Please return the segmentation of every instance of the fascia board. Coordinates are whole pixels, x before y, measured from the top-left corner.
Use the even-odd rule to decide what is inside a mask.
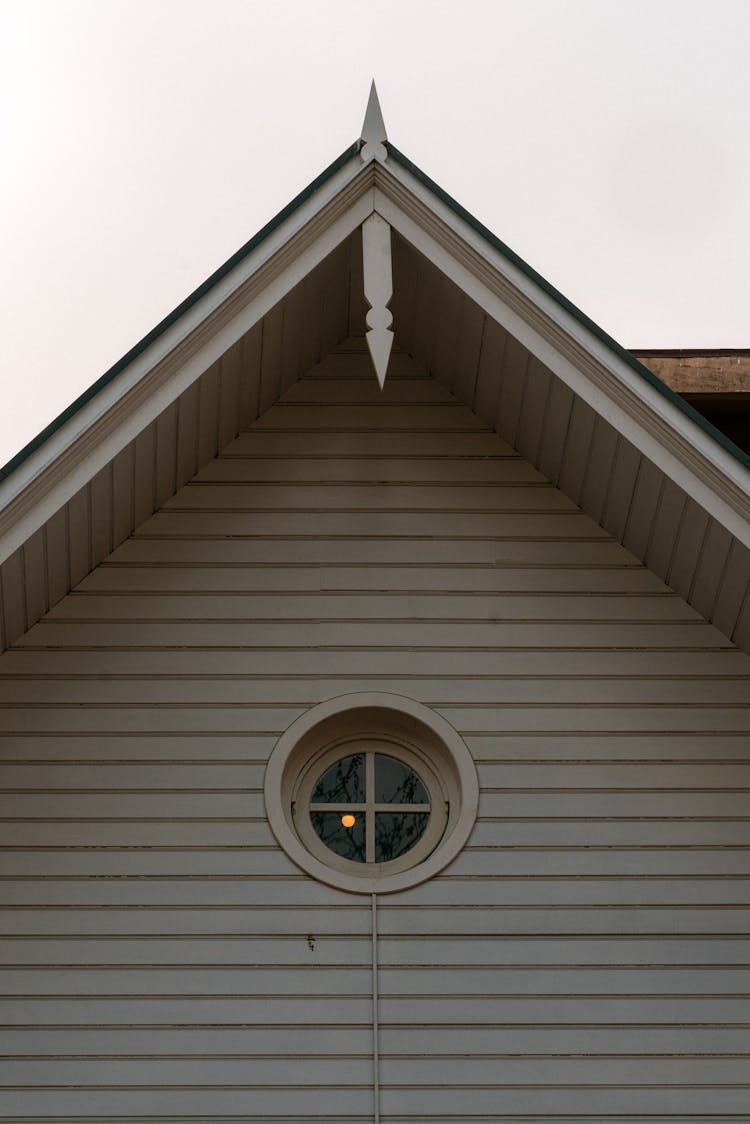
[[[615,351],[508,258],[400,164],[389,159],[387,166],[377,166],[374,208],[389,224],[520,342],[631,443],[746,546],[750,547],[750,469],[622,359]]]
[[[268,237],[129,364],[113,381],[103,387],[0,484],[0,562],[4,561],[225,352],[366,219],[373,212],[373,165],[364,165],[357,155],[270,233]]]
[[[0,480],[5,479],[13,472],[40,447],[71,417],[90,399],[111,382],[159,337],[164,333],[207,293],[217,285],[241,262],[245,259],[329,180],[347,164],[355,171],[353,159],[360,147],[358,141],[343,153],[214,272],[89,387],[80,394],[59,416],[54,419],[7,463],[0,468]]]

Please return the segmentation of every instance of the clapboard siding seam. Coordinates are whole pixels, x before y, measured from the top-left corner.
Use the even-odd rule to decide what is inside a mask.
[[[558,535],[536,536],[505,535],[479,536],[472,534],[459,534],[436,536],[428,533],[416,534],[387,532],[382,534],[356,535],[356,540],[362,543],[380,540],[402,544],[412,542],[476,543],[489,544],[500,543],[533,544],[575,543],[599,545],[603,542],[599,536],[573,535],[562,536]],[[236,542],[271,542],[275,543],[336,542],[352,542],[352,536],[333,532],[326,534],[274,534],[261,533],[232,533],[229,537]],[[187,534],[139,531],[131,537],[134,543],[198,543],[227,542],[228,535],[222,532],[195,534]]]
[[[527,365],[526,377],[519,416],[516,446],[519,452],[526,460],[535,465],[539,464],[539,454],[547,404],[549,399],[549,393],[551,374],[538,360],[532,359]]]
[[[427,888],[433,889],[448,883],[472,888],[482,883],[494,886],[523,886],[529,881],[548,883],[604,883],[615,885],[621,881],[635,884],[656,882],[673,884],[677,886],[710,883],[728,884],[731,890],[732,883],[750,884],[750,870],[717,874],[715,870],[695,873],[691,870],[640,870],[628,873],[616,868],[598,868],[592,872],[573,869],[554,872],[544,867],[534,874],[523,871],[444,873],[437,875]],[[287,874],[212,868],[196,873],[165,869],[163,873],[137,870],[121,875],[123,883],[171,882],[182,884],[223,882],[232,883],[248,882],[285,885],[291,883],[326,892],[326,888],[297,872]],[[257,854],[276,854],[277,848],[270,844],[246,845],[236,848],[187,845],[176,847],[148,845],[138,849],[138,857],[222,854],[232,849],[243,858]],[[489,846],[468,845],[467,850],[471,854],[487,853],[507,857],[544,857],[549,853],[588,857],[589,848],[584,845],[561,848],[550,846]],[[736,855],[744,858],[749,850],[747,845],[696,848],[655,845],[646,849],[635,846],[615,849],[620,853],[642,857],[641,852],[661,858],[674,852],[681,854]],[[3,874],[0,880],[4,883],[46,882],[53,883],[90,883],[98,881],[99,873],[95,871],[70,872],[61,873],[30,874],[26,873]],[[83,844],[69,846],[19,847],[0,847],[4,857],[15,854],[88,854],[88,848]],[[117,855],[132,859],[132,849],[125,846],[95,848],[93,857]],[[596,855],[608,855],[611,847],[601,845],[591,848]],[[387,908],[413,908],[410,901],[389,904]],[[256,823],[264,822],[263,815],[251,818]],[[482,817],[485,823],[493,823],[493,817]],[[331,889],[329,895],[334,896],[341,892]]]
[[[735,623],[733,627],[730,639],[734,639],[742,625],[743,619],[747,616],[750,605],[750,584],[748,584],[740,605]]]
[[[150,518],[152,514],[158,510],[160,501],[158,495],[159,440],[159,417],[157,417],[149,428],[150,432],[150,447],[152,465],[150,487],[151,497],[149,505],[150,510],[143,522]]]
[[[544,412],[535,462],[553,486],[557,487],[562,461],[562,453],[568,437],[574,399],[574,394],[550,373],[548,384],[548,393],[544,408]],[[565,403],[565,409],[561,420],[559,412],[553,412],[551,408],[554,395],[562,395]]]
[[[277,460],[311,462],[322,459],[349,462],[390,460],[394,456],[389,452],[363,451],[343,453],[332,451],[317,452],[298,446],[296,454],[285,452],[277,454],[264,451],[256,452],[249,450],[239,452],[226,449],[218,455],[218,460],[230,462],[235,461]],[[396,454],[399,460],[433,461],[442,462],[450,460],[464,463],[468,461],[513,462],[517,463],[523,459],[513,451],[494,452],[490,454],[483,452],[444,453],[432,452],[428,453],[407,451]],[[473,437],[478,434],[484,436],[492,431],[473,428],[469,431]],[[243,431],[242,437],[253,437],[253,430]]]
[[[467,407],[476,415],[481,417],[477,404],[480,366],[485,344],[485,340],[488,318],[484,313],[481,319],[481,325],[472,382],[471,383],[471,391],[466,400]]]
[[[656,503],[651,518],[643,554],[644,565],[652,550],[654,538],[659,521],[666,484],[666,477],[662,472],[660,475],[658,493]]]
[[[512,376],[519,382],[517,407],[514,411],[512,418],[512,430],[508,430],[509,438],[509,442],[513,448],[517,448],[518,436],[528,384],[529,376],[529,368],[532,361],[531,353],[527,353],[523,365],[522,370]],[[506,374],[504,381],[509,377]]]
[[[723,584],[733,537],[712,517],[708,522],[705,541],[703,545],[693,584],[692,603],[696,610],[708,620],[714,623],[714,611],[718,592]]]
[[[346,300],[346,333],[348,337],[361,335],[365,328],[366,302],[363,291],[363,271],[361,245],[358,238],[353,233],[349,240]]]
[[[28,576],[28,550],[27,543],[23,543],[20,548],[20,567],[22,575],[22,600],[23,610],[22,614],[26,631],[28,629],[31,616],[30,594]]]
[[[453,393],[457,400],[464,403],[473,415],[477,414],[474,404],[480,357],[486,317],[482,309],[466,295],[463,302],[458,344],[457,376],[454,382]]]
[[[398,652],[411,650],[413,646],[409,643],[400,644],[372,644],[365,648],[354,648],[350,645],[325,643],[316,645],[316,650],[323,652],[359,651],[364,652]],[[441,645],[433,643],[419,646],[419,653],[461,650],[475,652],[504,651],[510,652],[519,650],[516,645],[509,644],[501,647],[486,645]],[[606,645],[590,645],[582,646],[576,645],[542,646],[527,645],[521,651],[531,654],[536,652],[560,654],[573,651],[584,651],[591,653],[611,651]],[[151,644],[121,644],[112,645],[111,651],[126,654],[135,651],[184,651],[184,645],[172,644],[155,645]],[[194,645],[195,651],[268,651],[268,644],[227,644],[221,645]],[[695,646],[662,645],[650,647],[649,652],[678,654],[685,653],[699,653],[713,654],[717,649]],[[82,652],[97,653],[101,651],[101,644],[56,644],[53,650],[63,652]],[[618,652],[638,652],[642,650],[642,644],[635,642],[616,646]],[[23,647],[23,651],[47,653],[51,650],[47,645],[27,643]],[[291,645],[278,645],[271,650],[290,650]]]
[[[70,536],[71,556],[76,547],[76,538],[80,544],[77,571],[72,575],[74,586],[92,570],[91,493],[91,485],[89,481],[70,502],[71,518],[77,507],[79,521],[78,534]]]
[[[179,490],[185,483],[181,469],[182,447],[186,442],[185,428],[185,414],[184,399],[185,391],[176,400],[175,435],[173,455],[174,459],[173,474],[175,491]],[[168,497],[163,497],[161,503]]]
[[[115,545],[115,532],[116,512],[115,508],[116,490],[115,467],[117,463],[116,456],[109,464],[107,470],[108,499],[107,520],[107,534],[103,550],[99,549],[96,561],[97,565],[109,554],[113,551]]]
[[[257,355],[257,413],[256,418],[259,418],[263,412],[264,390],[264,381],[263,374],[265,367],[263,360],[263,356],[265,352],[266,336],[268,333],[268,327],[265,323],[265,316],[261,321],[261,337],[259,347],[259,355]],[[268,372],[265,377],[268,378]]]
[[[49,547],[48,522],[41,529],[41,558],[43,574],[43,603],[42,612],[47,612],[52,605],[52,595],[50,579],[50,563],[51,561]],[[0,644],[0,652],[2,648]]]
[[[221,443],[221,399],[222,395],[221,360],[219,359],[214,365],[216,370],[215,389],[216,407],[215,414],[214,431],[212,441],[213,447],[217,455],[221,455],[222,446]]]
[[[669,583],[683,598],[687,598],[695,578],[701,553],[705,548],[706,536],[710,523],[710,518],[703,508],[689,498],[684,505],[679,533],[675,540],[674,554],[670,562]]]
[[[258,403],[257,369],[259,371],[260,341],[262,326],[262,321],[255,324],[240,340],[238,346],[239,385],[238,396],[237,433],[241,432],[257,417]],[[220,454],[222,448],[218,433],[211,456]],[[210,458],[203,458],[199,463],[199,470],[210,462]]]
[[[0,654],[11,646],[12,640],[9,636],[6,626],[4,601],[5,599],[5,592],[3,570],[3,566],[0,564]]]
[[[215,440],[216,421],[210,424],[209,419],[214,419],[214,411],[213,407],[217,404],[213,393],[217,385],[216,367],[213,363],[197,381],[198,399],[197,411],[198,421],[196,428],[196,464],[199,468],[215,456],[218,451]]]
[[[236,343],[219,358],[218,430],[217,446],[221,448],[234,438],[238,432],[237,421],[237,401],[239,397],[236,377],[237,371],[237,364],[231,360],[236,359]]]
[[[134,472],[134,444],[130,441],[112,461],[112,528],[111,545],[112,549],[119,545],[132,531],[134,524],[133,506]]]
[[[712,527],[713,520],[708,516],[706,516],[706,522],[697,553],[694,566],[687,593],[686,600],[692,605],[695,598],[696,586],[700,576],[701,567],[707,547]]]
[[[638,494],[638,488],[642,478],[645,460],[643,456],[639,454],[632,490],[630,496],[623,528],[622,533],[621,540],[625,545],[629,540],[634,519],[636,516],[636,498]]]
[[[689,502],[688,497],[665,476],[658,513],[654,519],[654,533],[650,543],[650,554],[647,560],[657,571],[667,575],[667,584],[669,584],[669,571],[675,559],[675,547],[684,521],[686,508]]]
[[[21,570],[23,578],[23,596],[25,625],[27,630],[31,623],[45,612],[48,606],[46,570],[44,554],[44,528],[39,528],[21,547]]]
[[[392,481],[365,484],[356,480],[340,480],[326,481],[308,478],[294,483],[295,488],[303,491],[314,488],[327,487],[341,489],[343,493],[348,489],[379,486],[391,488],[406,487],[417,490],[428,489],[456,488],[485,490],[506,489],[552,492],[556,490],[551,483],[543,481],[517,481],[513,480],[479,481],[467,484],[460,480],[416,481],[412,483]],[[213,480],[209,481],[193,481],[181,491],[189,492],[201,489],[210,489],[220,496],[222,491],[233,489],[256,488],[260,485],[252,482],[229,480]],[[292,483],[282,480],[267,480],[262,482],[263,487],[272,492],[274,488],[289,488]],[[170,510],[183,510],[174,505]]]
[[[425,562],[419,563],[417,568],[434,569],[462,572],[466,570],[492,572],[525,572],[530,569],[541,572],[594,572],[631,574],[644,569],[638,562],[615,562],[554,562],[522,565],[514,562],[498,563],[479,561]],[[164,563],[158,568],[186,570],[266,570],[276,568],[296,569],[305,568],[305,562],[274,563],[255,561],[246,565],[238,562],[211,562],[187,561],[178,563]],[[105,571],[148,571],[156,568],[154,563],[108,558],[98,567]],[[308,564],[315,568],[328,569],[342,568],[355,570],[372,569],[369,562],[332,562],[315,563]],[[404,569],[404,563],[388,561],[378,562],[380,569]]]
[[[592,453],[595,427],[595,416],[592,409],[579,396],[574,396],[566,438],[561,457],[558,481],[574,503],[581,507],[585,482]],[[572,459],[578,455],[578,444],[574,437],[581,426],[583,426],[585,438],[585,447],[582,451],[582,456],[576,465]]]
[[[641,455],[630,442],[620,439],[617,447],[617,451],[613,464],[603,510],[603,524],[618,542],[623,541],[640,467]]]
[[[223,767],[262,767],[265,763],[265,757],[235,755],[226,757],[190,755],[168,755],[168,747],[162,744],[160,757],[131,757],[117,749],[115,737],[115,757],[108,757],[104,751],[98,756],[68,756],[52,757],[40,750],[38,756],[7,756],[3,765],[34,768],[44,766],[45,770],[75,766],[94,767],[185,768],[215,766],[217,770]],[[499,768],[517,766],[533,768],[548,767],[634,766],[641,770],[654,764],[642,756],[619,756],[615,758],[592,758],[588,756],[519,756],[512,753],[486,756],[478,746],[474,761],[481,768]],[[679,750],[671,753],[665,745],[660,752],[659,767],[708,766],[720,770],[725,766],[738,766],[744,768],[750,767],[750,758],[738,757],[719,757],[681,756]],[[518,843],[521,850],[527,849],[526,843]],[[247,738],[261,737],[250,732]],[[650,850],[651,843],[642,845]],[[696,843],[698,850],[704,845]]]
[[[591,512],[596,522],[604,526],[604,517],[612,490],[614,478],[619,461],[620,450],[626,444],[620,432],[615,432],[614,440],[611,444],[611,455],[607,469],[600,500]],[[611,430],[611,426],[607,422],[607,428]]]
[[[71,531],[70,504],[69,503],[64,506],[64,549],[65,551],[63,564],[66,572],[68,591],[73,587],[71,557],[70,535]]]
[[[187,483],[198,470],[200,466],[198,462],[198,450],[200,419],[200,401],[201,377],[184,391],[178,400],[178,483],[180,487]]]
[[[2,587],[3,595],[3,618],[7,644],[11,645],[24,633],[26,625],[26,596],[22,549],[20,547],[0,565],[3,581]]]
[[[226,780],[224,784],[167,786],[155,782],[147,786],[130,787],[110,784],[68,786],[51,784],[27,786],[3,786],[2,791],[8,794],[44,794],[63,793],[70,795],[98,792],[133,794],[144,792],[193,794],[200,793],[230,793],[258,794],[262,792],[262,785],[227,784]],[[692,794],[704,792],[721,794],[727,791],[727,787],[706,785],[692,786],[657,785],[653,784],[588,785],[572,782],[566,785],[558,784],[532,784],[523,784],[483,785],[482,791],[487,795],[509,793],[545,794],[566,792],[583,794],[590,793],[665,793]],[[750,792],[750,785],[740,785],[732,784],[731,792]],[[466,849],[471,851],[471,846],[467,845]],[[140,767],[144,762],[136,762]],[[179,764],[173,761],[169,765]],[[457,706],[452,703],[446,705]]]
[[[68,549],[66,534],[66,513],[64,505],[44,524],[45,580],[49,607],[56,605],[66,594],[70,588],[69,574],[67,569]]]
[[[154,459],[153,450],[155,427],[153,422],[132,441],[133,455],[132,501],[132,522],[131,531],[153,513],[154,485]]]
[[[426,591],[416,586],[412,588],[326,588],[323,592],[311,588],[299,589],[282,587],[258,591],[243,588],[218,590],[185,587],[175,590],[147,589],[77,590],[70,593],[75,602],[112,599],[155,598],[170,600],[193,597],[214,598],[219,601],[232,597],[239,599],[263,596],[318,599],[363,595],[370,597],[406,597],[441,598],[449,595],[471,599],[520,599],[524,598],[566,600],[585,597],[591,600],[647,600],[655,602],[682,602],[674,591],[600,591],[584,592],[573,590],[540,589],[522,590],[453,590],[449,587],[432,587]]]
[[[111,461],[89,481],[87,493],[89,506],[89,534],[90,538],[89,553],[89,570],[112,550],[112,463]]]
[[[285,297],[283,303],[279,366],[279,395],[283,397],[298,378],[300,371],[300,309],[303,298],[303,289],[298,283]],[[242,394],[240,395],[240,429],[247,412],[242,408]],[[243,351],[243,385],[247,379]]]

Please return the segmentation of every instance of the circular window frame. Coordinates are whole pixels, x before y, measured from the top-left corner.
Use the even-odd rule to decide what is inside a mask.
[[[416,866],[434,851],[447,827],[450,796],[439,774],[419,748],[388,737],[358,736],[354,741],[343,740],[322,749],[302,771],[292,793],[292,816],[298,836],[312,854],[337,870],[359,877],[363,868],[379,878]],[[312,790],[325,769],[352,751],[356,753],[377,753],[386,755],[406,764],[416,773],[429,794],[429,821],[424,831],[413,847],[395,859],[382,863],[370,862],[363,864],[340,856],[326,846],[315,831],[310,818]],[[367,804],[375,804],[368,797]]]
[[[352,893],[394,893],[425,881],[447,866],[464,846],[475,823],[478,808],[479,788],[474,760],[460,735],[443,717],[409,697],[380,692],[364,692],[332,698],[308,710],[285,731],[271,753],[266,770],[264,792],[266,815],[277,841],[295,864],[321,882]],[[400,858],[384,863],[359,863],[336,856],[317,838],[309,821],[308,805],[297,807],[299,795],[303,796],[327,761],[352,752],[353,743],[377,743],[381,752],[389,745],[389,755],[414,764],[430,793],[432,806],[427,845],[420,841]],[[436,799],[444,801],[445,814],[434,812]]]

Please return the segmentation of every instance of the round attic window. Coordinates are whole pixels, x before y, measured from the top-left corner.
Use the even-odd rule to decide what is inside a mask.
[[[269,821],[278,841],[292,860],[314,877],[345,890],[367,893],[399,891],[430,877],[450,862],[465,843],[476,819],[479,786],[471,754],[458,734],[441,716],[408,698],[382,693],[363,693],[332,699],[310,710],[289,728],[273,749],[266,772],[265,799]]]

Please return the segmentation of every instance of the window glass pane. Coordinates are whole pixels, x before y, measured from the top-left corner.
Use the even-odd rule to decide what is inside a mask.
[[[411,804],[429,804],[428,792],[417,774],[404,763],[392,757],[376,753],[375,762],[375,784],[374,803]]]
[[[313,827],[318,836],[334,853],[352,861],[365,863],[366,859],[365,842],[365,812],[321,812],[311,811],[310,816]]]
[[[375,816],[375,862],[387,862],[397,858],[411,849],[418,841],[426,829],[430,814],[426,812],[377,812]]]
[[[318,782],[312,794],[311,803],[359,803],[365,801],[365,771],[363,754],[355,754],[341,759],[329,767]]]

